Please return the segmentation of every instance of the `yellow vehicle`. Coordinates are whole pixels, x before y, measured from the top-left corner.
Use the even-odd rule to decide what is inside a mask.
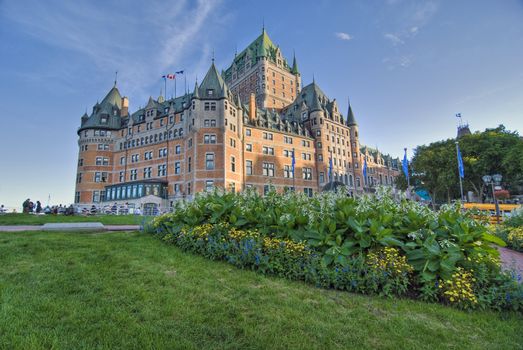
[[[513,210],[522,206],[518,204],[499,204],[499,210],[500,214],[499,221],[496,212],[496,208],[495,204],[491,203],[463,203],[463,210],[471,210],[475,209],[480,211],[483,214],[488,216],[491,224],[501,223],[505,218],[510,217]]]

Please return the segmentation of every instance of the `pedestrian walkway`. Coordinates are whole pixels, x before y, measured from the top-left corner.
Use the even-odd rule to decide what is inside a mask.
[[[47,224],[43,225],[21,226],[0,226],[0,232],[10,232],[33,231],[51,231],[82,230],[115,231],[131,231],[140,230],[140,225],[104,225],[100,223],[62,223],[58,224]]]
[[[518,281],[523,284],[523,253],[519,252],[506,248],[499,247],[498,249],[500,252],[500,256],[502,263],[503,268],[509,270],[513,270],[520,276],[522,276]]]

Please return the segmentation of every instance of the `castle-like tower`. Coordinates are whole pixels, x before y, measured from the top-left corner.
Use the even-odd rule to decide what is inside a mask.
[[[264,28],[261,35],[254,40],[247,48],[240,53],[235,55],[234,59],[230,67],[223,72],[225,81],[235,95],[238,94],[242,103],[249,103],[251,93],[255,94],[256,104],[262,108],[272,108],[280,110],[294,101],[301,89],[301,79],[295,55],[291,66],[283,55],[279,46],[274,45]]]
[[[228,70],[220,74],[213,62],[201,84],[196,83],[193,92],[168,100],[150,97],[145,107],[130,114],[128,98],[122,96],[115,84],[100,104],[96,102],[91,114],[82,116],[78,135],[79,151],[75,203],[85,207],[127,203],[131,206],[144,208],[159,207],[165,209],[181,198],[192,198],[195,193],[216,187],[237,191],[250,187],[264,194],[272,188],[278,191],[300,191],[310,195],[321,190],[328,184],[338,182],[346,185],[351,195],[373,190],[377,184],[392,186],[398,173],[399,160],[360,145],[358,125],[350,104],[346,117],[340,112],[336,99],[329,99],[315,81],[301,89],[301,82],[296,63],[290,68],[264,30],[261,35],[238,56]],[[367,179],[363,178],[362,166],[367,159]],[[274,82],[264,85],[274,72]]]

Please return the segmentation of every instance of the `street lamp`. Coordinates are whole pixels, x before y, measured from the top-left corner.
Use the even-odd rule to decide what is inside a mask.
[[[500,215],[499,204],[494,192],[495,192],[495,190],[494,185],[498,185],[500,184],[502,179],[502,175],[498,174],[494,174],[496,175],[483,175],[482,179],[486,186],[490,185],[492,189],[492,195],[494,200],[496,212],[497,222],[499,225],[500,221]]]

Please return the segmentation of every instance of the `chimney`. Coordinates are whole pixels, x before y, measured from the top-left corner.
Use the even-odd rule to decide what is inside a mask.
[[[256,119],[256,106],[255,97],[254,93],[251,93],[250,97],[249,108],[249,120],[252,122],[250,123],[254,123]]]
[[[124,117],[128,115],[128,108],[129,102],[127,97],[124,97],[123,96],[121,106],[122,104],[121,112],[121,116]]]

